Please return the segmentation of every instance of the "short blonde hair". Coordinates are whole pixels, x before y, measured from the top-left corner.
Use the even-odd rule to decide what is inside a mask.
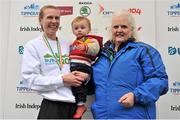
[[[77,17],[73,20],[71,24],[71,25],[73,29],[73,25],[75,22],[79,22],[85,20],[87,22],[90,32],[91,30],[91,23],[89,19],[85,17],[79,16]]]
[[[38,18],[39,20],[39,24],[41,20],[44,16],[44,12],[45,10],[50,8],[51,9],[57,9],[58,11],[58,8],[56,6],[52,5],[47,5],[43,6],[40,10]],[[42,31],[43,29],[42,24],[41,26]]]

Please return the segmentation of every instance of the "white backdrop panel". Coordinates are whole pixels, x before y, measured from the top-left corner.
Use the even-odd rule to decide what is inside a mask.
[[[6,80],[6,71],[7,73],[6,69],[7,61],[6,63],[7,59],[7,45],[9,38],[9,18],[10,14],[9,16],[10,10],[10,1],[8,0],[1,0],[0,3],[0,17],[1,15],[0,24],[0,119],[4,118],[3,117],[3,109],[5,105],[4,104],[4,96]]]
[[[164,96],[162,96],[158,102],[158,106],[159,110],[158,112],[159,118],[166,119],[179,119],[180,117],[180,66],[180,17],[180,1],[178,0],[158,0],[156,3],[156,17],[157,23],[156,21],[157,31],[157,39],[156,43],[159,50],[163,58],[167,71],[169,78],[169,89],[168,93]]]

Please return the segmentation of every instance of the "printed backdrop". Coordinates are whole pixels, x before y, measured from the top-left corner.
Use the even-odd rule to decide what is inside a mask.
[[[180,79],[179,75],[180,67],[180,36],[179,32],[180,28],[180,0],[138,0],[134,1],[130,0],[68,0],[19,0],[10,0],[7,2],[2,2],[0,9],[2,11],[7,11],[7,17],[8,21],[2,23],[1,33],[4,31],[2,28],[5,28],[5,33],[1,36],[2,42],[1,47],[1,70],[4,71],[0,74],[1,80],[1,94],[0,106],[1,118],[9,119],[13,118],[18,119],[23,119],[27,118],[32,119],[36,118],[39,110],[42,97],[38,95],[29,89],[26,89],[22,84],[22,80],[20,72],[21,68],[21,61],[25,43],[30,40],[42,34],[38,21],[38,16],[40,8],[44,5],[49,4],[55,5],[59,7],[62,16],[61,19],[61,24],[57,35],[71,41],[76,38],[72,35],[71,26],[71,21],[77,16],[85,16],[91,20],[92,24],[92,34],[100,35],[104,37],[104,41],[108,40],[108,30],[112,14],[116,11],[123,9],[128,9],[135,17],[137,25],[137,32],[139,36],[139,40],[150,44],[158,49],[166,66],[167,72],[169,76],[169,90],[167,94],[161,97],[157,103],[157,118],[163,119],[168,118],[170,119],[175,118],[180,118]],[[89,108],[83,118],[93,118]],[[94,96],[89,96],[87,104],[89,107],[94,98]],[[6,12],[1,12],[0,15],[3,16]]]

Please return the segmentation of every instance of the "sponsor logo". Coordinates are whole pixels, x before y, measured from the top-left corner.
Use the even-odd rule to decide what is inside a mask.
[[[171,55],[180,55],[180,48],[169,46],[168,49],[168,54]]]
[[[103,17],[107,17],[107,18],[111,17],[114,13],[114,11],[108,10],[104,10],[106,9],[102,6],[104,5],[99,4],[99,15],[100,13]],[[139,8],[129,8],[128,11],[133,14],[138,14],[138,15],[142,14],[142,10]],[[138,26],[137,29],[138,32],[142,30],[142,27],[140,26]],[[109,29],[109,27],[105,27],[105,30],[108,31]]]
[[[172,83],[172,87],[169,88],[170,93],[172,93],[174,95],[180,95],[180,82],[178,81],[176,81]]]
[[[18,29],[22,32],[31,31],[35,31],[36,32],[37,31],[42,32],[42,29],[39,27],[34,27],[30,26],[32,27],[26,26],[22,26]]]
[[[107,10],[100,4],[99,5],[99,14],[100,14],[104,17],[108,17],[112,16],[112,15],[114,12],[115,11]]]
[[[19,46],[18,48],[18,52],[19,54],[23,54],[24,50],[24,46]]]
[[[104,11],[104,7],[100,4],[99,5],[99,14],[100,14]]]
[[[128,11],[133,14],[136,14],[141,15],[142,13],[142,9],[138,8],[129,8]]]
[[[21,80],[19,84],[16,88],[16,90],[20,93],[32,93],[33,91],[27,87],[27,83],[23,80]]]
[[[46,65],[56,64],[56,60],[52,55],[47,53],[48,54],[44,55],[44,61]],[[62,63],[65,64],[69,64],[69,56],[67,55],[62,55]],[[55,54],[56,57],[59,61],[60,56],[56,53]]]
[[[173,111],[180,111],[180,105],[171,105],[171,106],[170,110]]]
[[[84,6],[80,8],[80,15],[86,17],[90,15],[91,14],[91,10],[88,6]]]
[[[60,15],[63,16],[68,15],[72,15],[73,13],[73,7],[71,6],[59,6],[57,7],[60,11]]]
[[[104,11],[101,13],[105,16],[113,16],[111,15],[115,12],[111,11]]]
[[[37,3],[32,3],[32,4],[24,6],[23,10],[20,12],[21,15],[25,17],[37,17],[39,15],[40,5],[36,4]]]
[[[40,109],[40,105],[33,103],[32,104],[28,103],[16,103],[15,106],[16,109],[34,109],[39,110]]]
[[[175,27],[168,27],[168,32],[178,32],[180,28],[177,26],[173,26]]]
[[[115,12],[110,10],[105,10],[105,9],[100,3],[99,6],[99,14],[101,14],[105,16],[110,16]],[[133,14],[136,14],[141,15],[143,11],[141,10],[143,9],[137,8],[129,8],[128,11]]]
[[[91,2],[79,2],[79,5],[91,5],[93,3]]]
[[[172,17],[180,17],[180,3],[178,3],[170,6],[170,10],[167,11],[168,15]]]

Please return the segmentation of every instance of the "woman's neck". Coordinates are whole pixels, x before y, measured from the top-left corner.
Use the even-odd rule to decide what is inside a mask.
[[[49,34],[45,34],[44,32],[44,36],[45,36],[52,40],[56,40],[56,34],[53,35]]]
[[[118,51],[121,44],[120,42],[115,42],[115,45],[114,50],[117,52]]]

